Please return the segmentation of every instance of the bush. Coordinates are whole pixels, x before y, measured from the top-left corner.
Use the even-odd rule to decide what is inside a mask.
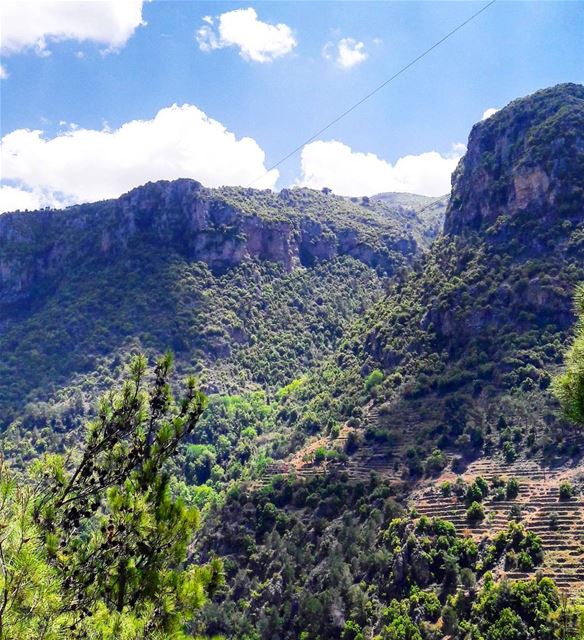
[[[517,563],[520,570],[527,571],[533,569],[534,565],[533,561],[530,555],[525,551],[521,551],[518,556]]]
[[[457,476],[454,486],[454,491],[457,496],[461,498],[465,493],[466,491],[467,486],[465,481],[464,480],[461,476]]]
[[[341,634],[341,640],[364,640],[364,636],[359,625],[355,622],[351,621],[347,621],[344,626],[343,630]]]
[[[365,386],[366,390],[369,391],[374,387],[378,385],[383,381],[384,377],[383,373],[378,369],[374,369],[369,375],[366,379]]]
[[[494,492],[492,496],[493,501],[502,501],[506,499],[506,492],[504,487],[497,487]]]
[[[559,492],[560,500],[567,500],[574,496],[574,489],[572,484],[568,481],[563,481],[559,487]]]
[[[359,442],[358,434],[354,431],[350,431],[347,437],[345,444],[345,454],[349,455],[353,454],[358,448],[360,443]]]
[[[510,478],[507,483],[505,489],[506,498],[510,500],[517,498],[519,491],[519,482],[514,478]]]
[[[479,476],[475,480],[473,483],[468,486],[465,497],[468,504],[470,504],[473,502],[481,502],[488,494],[488,486],[485,480]]]
[[[317,465],[321,463],[325,460],[326,456],[326,452],[325,448],[321,446],[316,449],[314,455],[314,461]]]
[[[515,461],[517,457],[517,453],[515,448],[510,441],[506,441],[503,446],[503,452],[505,460],[508,463]]]
[[[438,473],[446,467],[447,463],[447,459],[445,454],[438,449],[435,449],[430,456],[426,459],[425,464],[425,470],[427,474],[431,474]]]
[[[485,513],[482,505],[478,502],[475,501],[468,507],[466,515],[469,522],[474,523],[482,521],[485,517]]]
[[[446,497],[450,496],[452,493],[452,486],[450,481],[444,481],[440,486],[440,490],[442,495]]]
[[[520,506],[516,504],[511,507],[509,514],[509,519],[512,520],[516,521],[520,521],[522,517],[522,511]]]
[[[475,480],[475,484],[479,489],[480,490],[483,497],[487,497],[489,490],[488,485],[485,479],[480,476],[477,476]]]
[[[555,512],[551,512],[549,518],[549,528],[552,530],[557,530],[558,528],[558,514]]]

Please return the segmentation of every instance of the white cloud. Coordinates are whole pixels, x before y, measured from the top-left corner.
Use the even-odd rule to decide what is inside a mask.
[[[45,205],[42,196],[16,187],[5,185],[0,187],[0,212],[30,209],[32,210],[40,208]]]
[[[481,118],[482,121],[486,120],[499,111],[499,109],[494,108],[490,108],[486,110],[485,110]]]
[[[1,13],[2,21],[2,52],[6,54],[15,53],[31,49],[42,55],[47,55],[47,41],[58,41],[70,39],[80,41],[90,40],[106,45],[111,51],[122,47],[132,35],[137,27],[145,24],[142,19],[142,0],[3,0]]]
[[[235,10],[221,14],[217,19],[217,28],[213,27],[214,21],[212,17],[206,15],[203,19],[207,24],[200,27],[196,34],[200,49],[206,52],[227,47],[235,47],[239,49],[240,56],[246,60],[263,63],[269,62],[290,52],[297,44],[290,27],[285,24],[272,24],[260,21],[255,10],[251,8]]]
[[[5,66],[0,64],[0,80],[3,80],[8,78],[9,76],[8,72]]]
[[[336,65],[345,70],[349,69],[363,62],[369,57],[365,50],[365,44],[352,38],[342,38],[336,45],[332,42],[328,42],[323,48],[322,53],[325,59],[334,61]]]
[[[316,189],[329,186],[337,194],[350,196],[373,195],[385,191],[407,192],[431,196],[438,196],[450,192],[450,177],[465,149],[463,144],[454,144],[451,153],[443,155],[435,151],[401,157],[393,165],[372,153],[357,152],[341,142],[334,141],[317,141],[304,146],[301,155],[301,166],[302,176],[298,184]]]
[[[143,121],[137,120],[131,121],[114,130],[93,130],[71,127],[52,138],[45,138],[40,130],[18,129],[4,136],[0,145],[0,160],[4,181],[36,194],[44,194],[45,200],[58,200],[66,204],[116,197],[134,187],[150,180],[183,178],[194,178],[209,186],[248,184],[265,173],[265,154],[256,141],[248,137],[239,139],[219,122],[210,118],[193,105],[173,106],[159,110],[152,120]],[[258,188],[273,188],[279,174],[277,170],[273,170],[253,185]]]

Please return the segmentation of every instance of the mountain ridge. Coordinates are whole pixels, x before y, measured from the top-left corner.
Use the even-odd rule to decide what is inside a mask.
[[[0,218],[0,303],[21,301],[34,282],[87,255],[101,255],[105,258],[124,251],[135,238],[150,235],[150,239],[179,252],[191,261],[202,260],[217,276],[248,258],[280,262],[288,271],[339,255],[350,255],[385,273],[393,272],[397,255],[409,256],[428,245],[423,236],[435,236],[437,220],[418,220],[415,208],[393,207],[380,203],[364,206],[334,195],[303,189],[284,189],[278,193],[239,188],[207,189],[195,180],[181,179],[150,183],[132,190],[117,199],[71,207],[65,210],[2,214]]]
[[[207,189],[192,179],[147,184],[113,200],[78,206],[62,211],[8,213],[0,217],[0,351],[5,357],[0,369],[0,414],[5,428],[23,415],[25,424],[41,425],[39,416],[56,415],[58,424],[85,403],[89,407],[110,376],[136,349],[153,353],[173,349],[180,371],[196,365],[208,392],[234,392],[285,385],[340,340],[346,320],[361,311],[382,293],[387,275],[407,268],[428,245],[444,207],[436,204],[429,219],[420,219],[414,209],[358,199],[354,202],[331,194],[302,189],[284,190],[279,193],[238,188]]]

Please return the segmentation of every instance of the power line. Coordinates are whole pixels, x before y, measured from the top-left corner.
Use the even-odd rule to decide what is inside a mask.
[[[403,67],[393,75],[375,88],[370,92],[327,124],[274,164],[267,169],[265,173],[260,176],[247,185],[248,188],[265,177],[270,172],[301,150],[304,146],[312,141],[349,114],[414,65],[464,27],[494,4],[498,0],[490,0],[489,2],[463,22],[461,23],[438,41]]]
[[[446,197],[447,200],[446,205],[447,207],[448,203],[449,194],[445,194],[434,200],[432,201],[420,209],[416,211],[416,214],[419,214],[439,203],[443,201]]]

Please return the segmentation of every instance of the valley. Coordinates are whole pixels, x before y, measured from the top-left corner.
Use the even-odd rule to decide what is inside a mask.
[[[578,350],[567,351],[582,325],[583,302],[573,303],[584,277],[584,86],[565,83],[517,100],[474,126],[446,199],[392,193],[350,198],[300,187],[274,192],[235,187],[211,189],[189,179],[148,183],[116,199],[55,210],[5,213],[0,218],[0,421],[3,456],[18,473],[26,473],[40,457],[63,453],[68,465],[84,461],[85,424],[102,424],[105,439],[136,383],[119,383],[139,352],[150,362],[170,350],[179,378],[195,373],[203,395],[184,439],[179,428],[186,405],[160,428],[161,442],[170,429],[177,443],[152,481],[192,512],[192,541],[182,543],[190,567],[203,567],[209,598],[201,598],[189,621],[189,634],[251,640],[439,640],[550,640],[559,637],[563,601],[575,630],[584,586],[584,448],[578,401],[558,391],[558,376],[568,369],[579,381]],[[170,360],[151,371],[153,423],[185,385],[166,383]],[[127,474],[123,460],[145,457],[152,444],[128,428],[112,460]],[[130,525],[108,515],[101,549]],[[65,517],[64,531],[91,521],[90,506]],[[123,395],[112,397],[96,409],[97,397],[113,388]],[[145,415],[130,403],[127,413],[140,426]],[[91,467],[79,477],[99,483]],[[77,549],[64,532],[63,547]]]

